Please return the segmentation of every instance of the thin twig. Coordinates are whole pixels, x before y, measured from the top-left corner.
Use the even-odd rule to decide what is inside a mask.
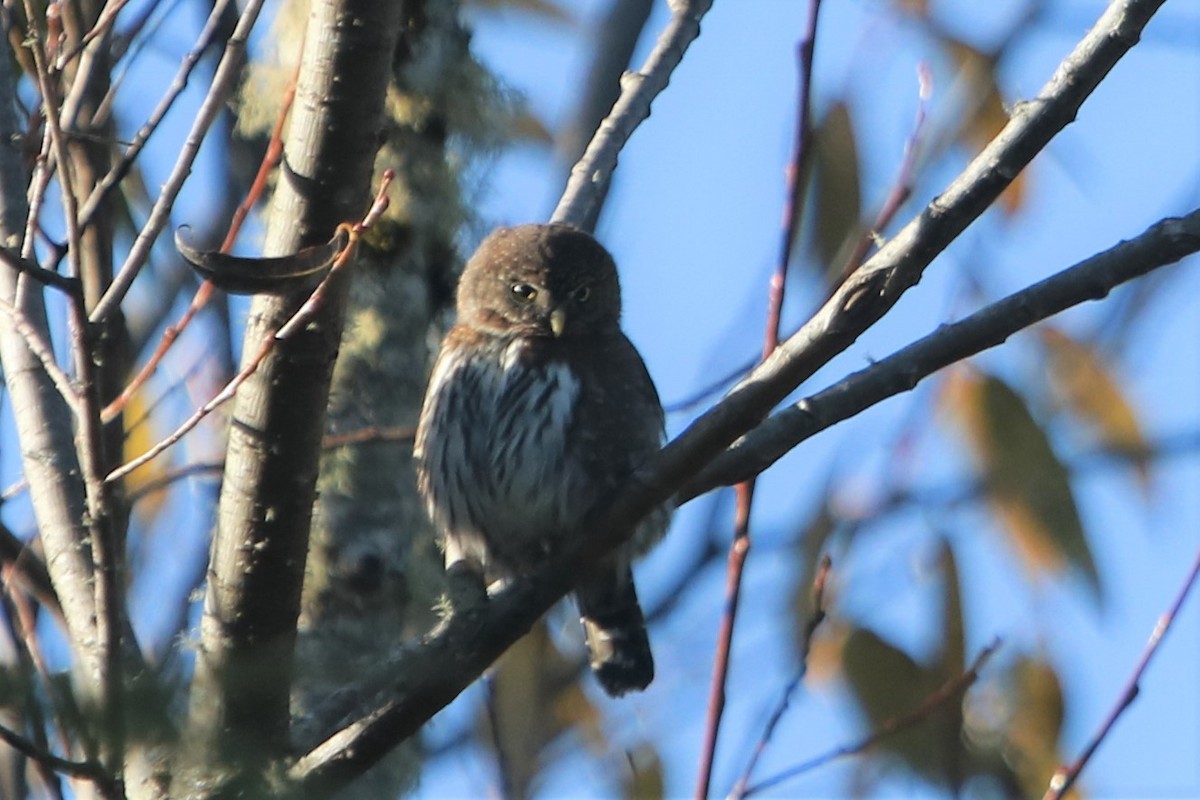
[[[81,53],[86,46],[94,39],[106,33],[113,25],[119,13],[130,0],[110,0],[105,6],[93,27],[85,34],[75,46],[61,54],[55,60],[54,69],[61,72],[67,64]]]
[[[194,47],[185,56],[172,83],[149,116],[139,129],[123,155],[94,187],[81,208],[80,217],[81,228],[89,226],[109,195],[127,174],[144,147],[176,100],[186,87],[192,72],[220,28],[221,19],[230,0],[219,0],[214,5]]]
[[[787,189],[777,262],[769,286],[762,360],[768,359],[778,346],[784,298],[797,230],[803,214],[804,198],[812,151],[812,78],[820,0],[809,0],[805,29],[798,47],[798,91],[793,151],[786,173]],[[699,800],[709,796],[721,721],[723,716],[733,639],[745,566],[751,546],[750,527],[755,486],[754,477],[737,484],[734,532],[728,557],[724,608],[719,629],[708,703],[705,732],[695,796]]]
[[[932,94],[932,74],[927,64],[923,62],[918,65],[918,105],[912,130],[904,146],[902,160],[892,187],[870,228],[862,234],[841,271],[839,283],[860,267],[872,245],[877,242],[900,209],[911,195],[914,187],[927,111],[927,106]]]
[[[1195,559],[1171,606],[1157,621],[1140,659],[1120,694],[1116,703],[1076,760],[1069,765],[1061,766],[1054,772],[1042,800],[1061,800],[1076,782],[1081,772],[1122,715],[1132,704],[1138,695],[1142,678],[1187,598],[1195,586],[1200,575],[1200,550]]]
[[[76,441],[88,512],[87,522],[94,573],[94,611],[96,630],[94,668],[88,693],[101,710],[105,729],[103,753],[109,768],[117,774],[123,761],[123,710],[120,703],[122,684],[121,647],[123,604],[112,524],[112,511],[108,487],[102,481],[104,462],[103,434],[99,416],[99,401],[92,344],[83,296],[69,295],[69,322],[75,371],[81,388],[75,410]],[[60,125],[58,99],[37,37],[36,26],[31,24],[32,54],[42,97],[42,105],[54,153],[59,165],[58,175],[68,240],[67,255],[71,277],[82,279],[82,242],[78,219],[78,204],[64,132]],[[124,792],[110,783],[97,783],[105,795],[114,797]],[[32,0],[25,0],[26,14],[31,21],[37,18]],[[74,642],[77,647],[85,647],[85,642]]]
[[[878,212],[872,226],[863,233],[847,260],[838,283],[860,266],[872,246],[879,238],[912,193],[920,149],[921,136],[927,112],[927,104],[932,92],[932,76],[927,65],[923,63],[918,66],[919,102],[913,129],[904,146],[901,166],[888,196]],[[685,411],[715,395],[751,370],[758,362],[750,357],[734,369],[678,400],[666,405],[665,410],[669,413]],[[798,213],[793,219],[793,224],[799,217]],[[776,282],[772,277],[772,288]]]
[[[868,736],[857,742],[838,747],[826,753],[783,771],[749,787],[741,796],[745,797],[766,790],[786,781],[842,758],[864,752],[884,739],[923,721],[942,706],[958,697],[978,679],[980,672],[999,647],[1000,640],[996,639],[979,653],[966,671],[948,681],[927,697],[912,711],[885,721]]]
[[[102,766],[93,762],[74,761],[62,758],[46,751],[24,736],[0,724],[0,738],[10,747],[25,756],[56,771],[71,777],[89,780],[110,791],[115,788],[113,779],[105,771]]]
[[[322,441],[322,448],[327,450],[373,442],[402,442],[411,441],[415,435],[415,426],[371,426],[338,434],[327,434]]]
[[[173,344],[210,300],[214,290],[213,283],[205,279],[195,293],[187,309],[176,323],[166,328],[154,352],[135,376],[117,397],[103,410],[102,417],[106,422],[117,417],[139,389],[149,380]],[[277,165],[282,155],[282,135],[285,122],[295,96],[295,75],[286,94],[269,143],[254,180],[245,197],[236,209],[220,249],[222,253],[230,252],[239,235],[246,216],[265,190],[270,173]]]
[[[712,5],[712,0],[674,0],[671,20],[658,38],[653,49],[640,70],[625,73],[621,81],[621,93],[608,116],[602,121],[582,157],[572,169],[562,196],[551,218],[551,222],[564,222],[581,225],[595,216],[593,212],[610,180],[620,152],[633,132],[649,115],[652,101],[667,85],[672,72],[680,62],[687,48],[700,32],[700,21]]]
[[[135,504],[146,497],[156,492],[160,491],[181,480],[201,475],[211,475],[220,477],[226,463],[222,460],[209,462],[197,462],[167,471],[160,476],[128,492],[127,498],[131,505]]]
[[[311,322],[324,300],[328,284],[351,263],[360,238],[378,219],[387,208],[388,202],[386,191],[395,174],[390,169],[385,172],[373,205],[361,222],[345,227],[349,233],[348,242],[339,254],[329,271],[300,308],[274,335],[266,338],[255,353],[221,391],[198,409],[173,432],[158,442],[141,455],[112,470],[104,480],[109,483],[116,481],[157,457],[179,441],[213,411],[233,397],[242,384],[254,374],[279,341],[285,340]]]
[[[803,679],[807,672],[808,659],[813,636],[826,617],[825,598],[825,589],[832,562],[828,555],[824,555],[821,559],[817,572],[812,584],[812,610],[801,637],[799,663],[796,673],[784,688],[779,701],[768,720],[745,769],[728,796],[734,800],[739,800],[746,795],[749,782],[753,772],[789,706],[791,698]]]
[[[146,262],[154,242],[169,218],[172,207],[189,173],[203,141],[238,79],[244,60],[247,40],[261,10],[264,0],[248,0],[216,70],[209,91],[196,115],[191,129],[181,148],[179,156],[156,201],[145,224],[135,240],[113,281],[93,310],[91,316],[93,322],[103,321],[116,311]]]
[[[80,282],[76,279],[45,268],[7,248],[0,247],[0,261],[10,268],[27,275],[42,284],[59,290],[69,295],[80,292]]]

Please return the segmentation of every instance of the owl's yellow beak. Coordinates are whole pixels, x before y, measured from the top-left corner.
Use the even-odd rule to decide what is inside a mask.
[[[565,309],[560,307],[553,310],[550,315],[550,327],[555,337],[560,337],[565,329],[567,318]]]

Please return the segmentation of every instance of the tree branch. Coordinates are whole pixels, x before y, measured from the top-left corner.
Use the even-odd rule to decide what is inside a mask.
[[[26,337],[13,325],[0,325],[0,357],[20,443],[23,473],[28,485],[49,574],[60,601],[73,657],[73,678],[80,688],[88,686],[101,671],[92,588],[91,560],[87,540],[85,496],[73,440],[71,413]],[[9,57],[7,37],[0,41],[0,139],[7,144],[0,146],[0,238],[28,261],[33,257],[33,240],[25,236],[31,206],[25,201],[31,182],[23,164],[20,148],[10,145],[23,134],[15,116],[15,60]],[[50,342],[45,302],[40,285],[30,285],[29,277],[6,260],[0,268],[0,299],[17,310],[43,342]],[[32,193],[36,206],[45,187],[39,177]]]
[[[551,222],[566,222],[585,228],[596,219],[598,206],[605,195],[620,152],[635,129],[649,116],[652,100],[667,86],[672,72],[680,62],[689,45],[700,34],[700,20],[712,5],[712,0],[675,0],[671,19],[640,71],[625,73],[621,81],[621,93],[608,116],[602,121],[582,157],[573,168],[562,196],[551,218]]]
[[[764,470],[804,440],[889,397],[914,388],[924,378],[949,365],[1000,344],[1014,334],[1065,309],[1106,296],[1114,287],[1200,251],[1200,209],[1184,217],[1161,220],[1135,239],[1121,243],[1055,275],[992,304],[959,322],[943,325],[933,333],[824,390],[773,415],[713,461],[681,489],[678,498],[681,503],[720,486],[732,485]]]

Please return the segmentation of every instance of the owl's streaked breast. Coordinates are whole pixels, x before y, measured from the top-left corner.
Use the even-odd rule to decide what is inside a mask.
[[[431,516],[444,535],[485,566],[498,567],[500,573],[517,572],[533,566],[548,549],[554,539],[577,524],[580,510],[589,506],[587,475],[577,473],[577,459],[569,458],[568,443],[581,386],[566,362],[558,360],[537,361],[528,350],[528,340],[516,339],[508,343],[501,339],[465,352],[460,348],[447,349],[439,360],[431,382],[433,405],[425,410],[416,449],[419,475]]]

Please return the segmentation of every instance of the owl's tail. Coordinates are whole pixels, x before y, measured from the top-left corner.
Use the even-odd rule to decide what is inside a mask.
[[[602,687],[610,695],[616,697],[631,691],[644,689],[654,678],[654,664],[642,611],[638,602],[631,569],[625,565],[591,577],[575,591],[578,602],[590,657],[590,665]]]

